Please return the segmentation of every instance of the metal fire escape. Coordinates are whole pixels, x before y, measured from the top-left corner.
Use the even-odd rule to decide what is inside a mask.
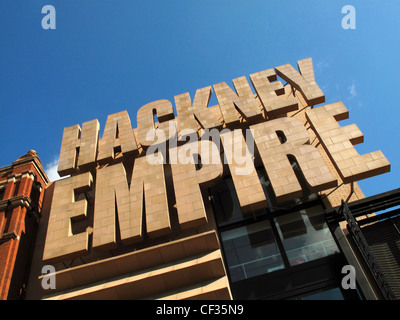
[[[400,298],[400,227],[400,217],[396,218],[400,213],[400,209],[394,209],[393,208],[400,205],[400,189],[387,192],[347,204],[344,200],[340,206],[327,211],[326,216],[327,220],[330,225],[336,225],[341,221],[347,221],[347,229],[352,240],[374,280],[382,298],[386,300],[396,300]],[[387,243],[395,244],[393,250],[389,250]],[[375,214],[380,211],[392,209],[380,214]]]

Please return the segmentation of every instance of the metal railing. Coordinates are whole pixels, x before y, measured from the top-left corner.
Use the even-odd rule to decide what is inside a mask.
[[[391,288],[383,273],[380,268],[372,252],[368,243],[363,234],[358,222],[354,217],[347,203],[342,200],[341,206],[338,212],[343,215],[348,223],[347,228],[351,235],[356,245],[368,267],[378,286],[384,299],[389,300],[396,300],[396,297]]]

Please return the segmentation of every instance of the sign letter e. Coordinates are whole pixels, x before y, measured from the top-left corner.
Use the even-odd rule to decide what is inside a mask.
[[[43,29],[47,30],[48,29],[56,29],[56,11],[53,5],[44,5],[42,9],[42,14],[46,14],[42,19],[42,20],[41,24]]]

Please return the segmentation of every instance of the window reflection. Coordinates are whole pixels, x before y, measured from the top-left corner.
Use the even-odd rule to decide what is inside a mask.
[[[339,252],[338,248],[323,217],[323,211],[321,207],[317,206],[275,218],[274,221],[289,261],[290,265],[296,265],[324,257]]]
[[[230,230],[221,233],[224,250],[232,281],[236,281],[252,277],[284,268],[284,264],[282,258],[275,240],[273,232],[269,221],[260,222]]]

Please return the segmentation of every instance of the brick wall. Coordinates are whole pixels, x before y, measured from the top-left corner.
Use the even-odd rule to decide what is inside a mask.
[[[43,170],[41,163],[35,151],[31,151],[19,158],[9,166],[0,169],[0,187],[5,187],[4,195],[0,201],[0,300],[13,299],[18,299],[23,297],[27,279],[27,270],[30,262],[38,217],[37,215],[40,210],[40,204],[43,199],[45,187],[49,181]],[[32,203],[30,197],[32,188],[38,188],[40,194],[38,199],[38,203]]]

